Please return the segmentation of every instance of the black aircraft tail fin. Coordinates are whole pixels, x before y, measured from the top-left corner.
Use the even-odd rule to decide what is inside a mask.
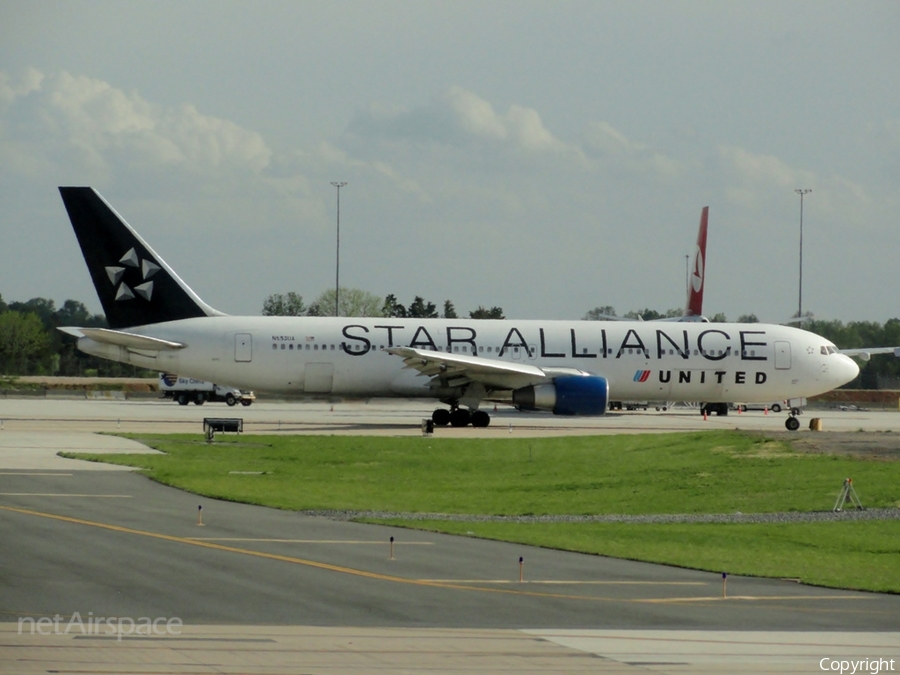
[[[110,328],[119,329],[189,318],[222,315],[201,300],[108,203],[91,187],[59,187],[60,192]]]

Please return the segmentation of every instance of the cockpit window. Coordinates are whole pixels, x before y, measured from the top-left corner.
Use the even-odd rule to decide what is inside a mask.
[[[839,349],[833,346],[820,346],[820,354],[824,355],[837,354]]]

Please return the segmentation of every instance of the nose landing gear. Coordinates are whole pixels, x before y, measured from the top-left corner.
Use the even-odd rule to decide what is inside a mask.
[[[790,431],[797,431],[800,426],[800,422],[797,418],[793,413],[786,419],[785,424],[786,429]]]

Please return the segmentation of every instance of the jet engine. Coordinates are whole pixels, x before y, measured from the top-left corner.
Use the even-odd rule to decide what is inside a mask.
[[[533,385],[513,391],[512,398],[515,405],[521,409],[550,411],[554,414],[573,416],[588,416],[603,415],[607,409],[609,393],[608,381],[604,378],[594,375],[566,375],[557,377],[550,383]]]

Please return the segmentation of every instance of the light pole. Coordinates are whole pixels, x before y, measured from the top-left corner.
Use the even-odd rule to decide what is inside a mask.
[[[340,248],[340,189],[348,184],[346,182],[331,182],[331,185],[336,186],[337,196],[337,218],[336,241],[336,274],[335,297],[335,317],[339,316],[339,266],[340,256],[339,252]]]
[[[799,258],[799,287],[798,310],[798,318],[802,323],[802,274],[803,252],[803,204],[804,196],[812,192],[812,189],[795,189],[795,193],[800,194],[800,235]]]

